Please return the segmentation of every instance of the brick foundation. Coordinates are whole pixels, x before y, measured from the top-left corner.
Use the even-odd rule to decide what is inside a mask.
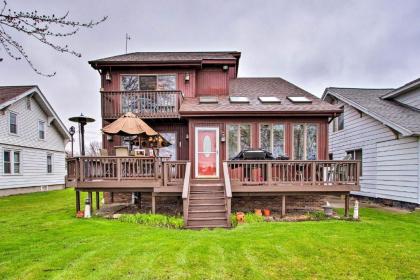
[[[281,194],[278,196],[237,196],[232,198],[232,212],[242,211],[243,212],[252,212],[256,209],[262,209],[267,208],[274,212],[281,212],[282,198]],[[321,205],[325,204],[325,196],[321,195],[291,195],[286,197],[286,212],[321,210]]]

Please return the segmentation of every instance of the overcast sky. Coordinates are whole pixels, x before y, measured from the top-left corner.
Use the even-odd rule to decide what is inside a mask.
[[[58,53],[34,41],[17,35],[38,68],[45,72],[57,72],[56,76],[48,78],[37,75],[22,61],[11,60],[0,47],[0,57],[5,58],[0,64],[0,85],[37,84],[43,92],[66,125],[71,126],[67,119],[82,112],[97,119],[96,123],[87,126],[87,142],[100,138],[100,119],[99,74],[87,64],[88,60],[125,53],[125,32],[129,33],[132,38],[128,48],[129,52],[140,51],[200,51],[233,50],[242,52],[239,71],[241,77],[264,77],[279,76],[301,87],[318,96],[329,86],[366,87],[397,87],[420,76],[420,1],[289,1],[179,1],[88,1],[84,0],[62,1],[42,1],[14,0],[9,2],[9,8],[27,11],[35,9],[40,13],[52,13],[59,15],[69,10],[71,18],[83,21],[109,16],[107,21],[91,30],[83,30],[77,35],[64,41],[83,54],[81,58]]]

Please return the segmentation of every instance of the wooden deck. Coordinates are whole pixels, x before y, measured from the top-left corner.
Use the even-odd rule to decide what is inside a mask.
[[[223,162],[223,171],[224,183],[230,182],[232,193],[264,193],[268,192],[289,193],[322,192],[328,193],[335,192],[347,192],[360,190],[359,181],[360,167],[358,161],[336,161],[331,160],[323,161],[227,161]],[[182,193],[185,175],[188,161],[163,161],[150,157],[121,157],[110,156],[106,157],[84,157],[68,158],[67,163],[68,172],[67,179],[67,185],[83,190],[108,191],[140,191],[147,190],[159,193]]]

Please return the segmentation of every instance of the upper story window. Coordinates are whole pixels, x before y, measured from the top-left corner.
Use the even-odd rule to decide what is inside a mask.
[[[318,142],[317,144],[318,136],[318,124],[293,124],[293,160],[316,160],[318,157]]]
[[[272,153],[274,157],[284,156],[284,124],[260,124],[260,145],[261,149],[263,149]]]
[[[39,139],[40,139],[44,140],[45,138],[45,122],[43,121],[38,121],[38,135]]]
[[[21,170],[20,166],[21,162],[20,151],[4,150],[3,153],[3,173],[6,174],[20,174]]]
[[[53,164],[52,161],[52,154],[47,154],[47,173],[52,173]]]
[[[128,91],[151,90],[176,90],[176,75],[168,74],[163,75],[121,75],[121,91]]]
[[[339,115],[339,116],[334,119],[333,124],[333,132],[335,132],[340,131],[344,129],[344,112]]]
[[[17,114],[13,112],[9,112],[9,132],[13,134],[17,134]]]
[[[233,158],[242,150],[251,148],[251,124],[227,124],[227,133],[228,143],[227,148],[228,160]]]

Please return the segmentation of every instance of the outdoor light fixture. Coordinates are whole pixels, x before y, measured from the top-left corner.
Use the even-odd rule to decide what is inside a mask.
[[[224,70],[222,71],[227,71],[229,67],[227,66],[229,65],[224,65],[222,69]]]
[[[223,144],[226,140],[225,135],[225,134],[222,130],[220,140]]]
[[[107,135],[106,138],[108,141],[113,141],[113,136],[111,135]]]
[[[185,73],[185,79],[184,77],[185,82],[189,82],[190,80],[190,75],[187,71],[187,73]]]
[[[189,135],[190,134],[186,133],[185,138],[187,140],[189,140]]]
[[[71,126],[69,129],[69,133],[71,137],[71,157],[73,157],[74,153],[74,139],[73,137],[76,131],[74,126]]]
[[[105,80],[107,81],[111,81],[112,77],[111,79],[111,75],[108,71],[105,75]]]

